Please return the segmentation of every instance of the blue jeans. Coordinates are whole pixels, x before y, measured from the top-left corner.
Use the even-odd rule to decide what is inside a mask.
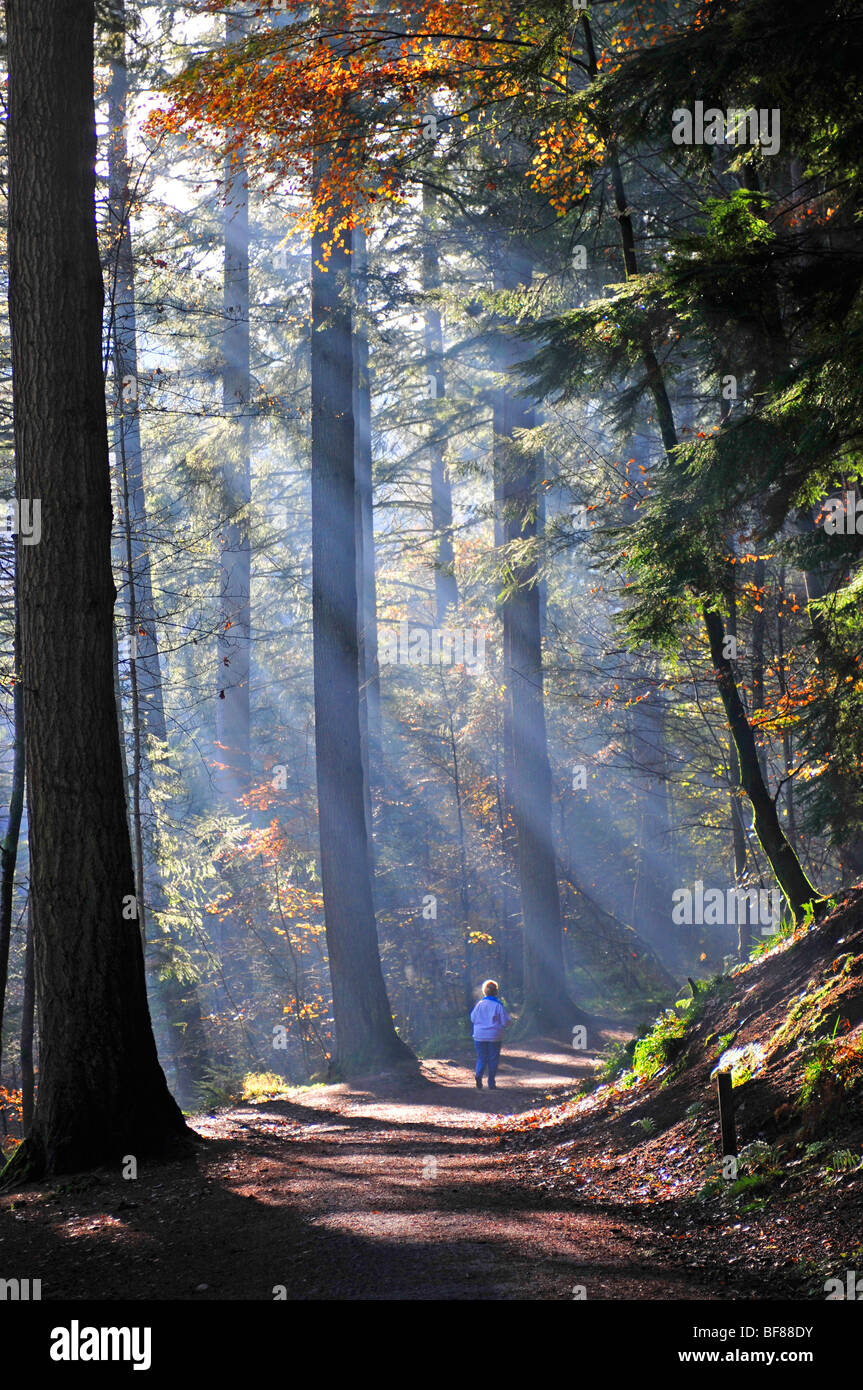
[[[475,1040],[475,1046],[477,1058],[475,1075],[477,1080],[481,1079],[484,1071],[488,1067],[488,1083],[492,1088],[495,1084],[495,1079],[501,1051],[501,1041],[483,1041]]]

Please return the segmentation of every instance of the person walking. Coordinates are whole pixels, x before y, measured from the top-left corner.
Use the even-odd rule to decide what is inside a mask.
[[[488,1069],[488,1089],[496,1089],[496,1076],[504,1031],[511,1019],[498,998],[498,983],[493,980],[486,980],[482,987],[482,997],[475,1006],[470,1015],[476,1052],[475,1084],[478,1089],[482,1089],[483,1072]]]

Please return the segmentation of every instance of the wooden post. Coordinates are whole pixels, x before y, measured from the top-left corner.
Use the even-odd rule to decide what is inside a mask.
[[[721,1148],[722,1156],[737,1155],[737,1146],[734,1111],[734,1107],[731,1072],[726,1069],[717,1073],[716,1077],[720,1119],[721,1135]]]

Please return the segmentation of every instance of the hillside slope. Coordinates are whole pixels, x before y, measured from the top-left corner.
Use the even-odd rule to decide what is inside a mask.
[[[648,1035],[615,1056],[619,1075],[584,1098],[501,1122],[501,1141],[523,1183],[557,1198],[577,1194],[586,1206],[597,1204],[630,1217],[640,1210],[651,1228],[651,1255],[686,1259],[694,1273],[723,1269],[723,1282],[750,1297],[826,1298],[825,1282],[855,1269],[863,1295],[863,890],[856,890],[820,925],[779,944],[758,960],[704,987],[663,1015]],[[721,1162],[715,1068],[732,1071],[739,1155],[737,1166]]]

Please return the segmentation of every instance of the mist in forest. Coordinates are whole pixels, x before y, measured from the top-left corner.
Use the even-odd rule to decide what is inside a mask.
[[[486,976],[499,980],[506,1004],[541,1025],[545,1016],[525,979],[525,932],[537,935],[535,968],[552,970],[557,932],[563,968],[555,988],[581,1011],[641,1023],[689,977],[707,978],[742,956],[762,933],[762,923],[709,910],[730,894],[775,891],[716,689],[715,667],[693,620],[674,649],[632,640],[629,554],[622,530],[642,514],[665,453],[653,403],[626,376],[599,369],[573,393],[537,384],[526,370],[544,342],[535,325],[600,298],[625,278],[616,225],[595,200],[558,215],[533,180],[525,110],[514,105],[508,129],[475,113],[462,121],[452,89],[429,93],[411,117],[415,137],[399,173],[399,194],[345,234],[345,257],[318,264],[300,168],[265,166],[254,132],[221,132],[211,147],[148,126],[168,80],[198,56],[309,22],[305,11],[278,6],[193,16],[176,6],[146,4],[119,10],[97,36],[97,216],[106,296],[104,362],[111,445],[117,703],[147,982],[160,1056],[172,1089],[186,1107],[238,1094],[249,1072],[303,1082],[327,1076],[336,1041],[319,838],[316,748],[315,612],[313,565],[313,434],[321,411],[353,430],[353,577],[343,575],[336,523],[318,575],[333,640],[335,694],[358,700],[360,780],[334,792],[333,873],[366,855],[386,995],[398,1033],[416,1051],[442,1054],[469,1038],[468,1013]],[[804,588],[800,571],[752,556],[743,530],[727,538],[740,561],[734,660],[748,713],[764,705],[765,671],[788,675],[787,610]],[[825,832],[796,823],[787,740],[760,739],[761,770],[802,861],[829,882],[845,872]],[[684,444],[714,430],[727,412],[705,358],[694,349],[668,365],[667,394]],[[685,214],[658,158],[628,170],[635,239],[647,256],[660,257]],[[348,313],[316,368],[315,266]],[[9,980],[25,974],[27,870],[17,877]],[[13,525],[2,555],[6,656],[12,661]],[[7,1010],[9,1085],[20,1086],[18,989]],[[353,385],[332,404],[324,374],[348,351]],[[14,748],[5,741],[2,804],[8,807]],[[684,893],[702,910],[674,920]]]

